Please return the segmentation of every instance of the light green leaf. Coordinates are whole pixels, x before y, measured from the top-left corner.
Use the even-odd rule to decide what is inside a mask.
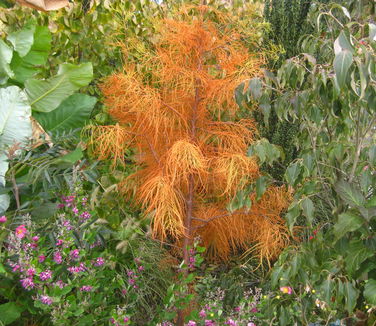
[[[359,290],[356,289],[353,284],[349,282],[345,282],[344,285],[345,306],[345,308],[349,313],[350,314],[352,313],[355,307],[357,299],[359,295]]]
[[[89,120],[91,112],[97,100],[93,97],[79,93],[77,94],[73,94],[62,102],[57,109],[47,113],[41,113],[37,112],[33,115],[47,132],[54,133],[81,128],[85,125],[85,122]]]
[[[337,87],[340,89],[344,87],[349,69],[353,61],[353,56],[351,52],[347,50],[344,50],[336,54],[333,65],[334,66],[335,76],[337,84]]]
[[[374,252],[368,248],[363,244],[362,240],[354,240],[349,243],[348,251],[347,249],[345,259],[346,265],[346,269],[349,274],[350,275],[354,277],[356,273],[359,269],[362,263],[368,258],[372,257],[374,254]]]
[[[294,186],[300,173],[300,166],[297,161],[294,163],[290,164],[285,173],[285,178],[288,183],[293,186]]]
[[[266,190],[267,186],[267,177],[264,176],[260,176],[256,181],[256,199],[258,200],[262,197]]]
[[[7,37],[7,40],[13,45],[14,49],[21,56],[19,57],[24,57],[30,50],[34,41],[34,38],[35,26],[27,26],[22,29],[12,33]]]
[[[5,83],[8,79],[8,78],[12,78],[14,75],[11,69],[10,68],[10,64],[12,59],[13,53],[12,49],[1,39],[0,40],[0,85]]]
[[[369,199],[367,201],[365,205],[366,208],[369,208],[376,207],[376,195],[373,196]]]
[[[307,197],[303,199],[300,204],[302,208],[303,212],[303,214],[307,217],[309,224],[313,224],[312,223],[314,216],[314,209],[315,211],[314,205],[311,199]]]
[[[290,205],[289,209],[285,217],[287,221],[287,224],[291,233],[292,233],[293,228],[297,218],[300,214],[300,210],[298,205],[294,204],[293,206]]]
[[[376,305],[376,281],[375,279],[371,279],[365,284],[364,291],[364,297],[365,297],[367,301],[366,302],[373,305]]]
[[[362,217],[350,212],[346,212],[341,214],[340,214],[338,218],[338,222],[334,225],[334,232],[336,239],[339,239],[345,235],[346,233],[355,231],[360,228],[363,224],[364,223],[364,219]]]
[[[241,108],[243,108],[244,94],[243,96],[244,87],[244,83],[242,83],[236,87],[235,92],[235,98],[237,105]]]
[[[8,86],[10,87],[0,89],[0,147],[7,145],[12,145],[15,143],[19,143],[23,144],[30,138],[32,133],[30,117],[31,115],[31,110],[27,100],[26,93],[16,86]]]
[[[331,302],[331,298],[333,294],[333,290],[335,285],[334,281],[330,279],[325,279],[327,280],[324,280],[320,287],[320,292],[322,292],[322,296],[324,300],[326,303],[330,303]]]
[[[0,214],[4,214],[9,207],[10,203],[10,196],[7,194],[1,194],[0,197]]]
[[[372,23],[369,23],[369,37],[370,41],[376,41],[376,25]]]
[[[341,198],[343,200],[348,204],[354,206],[363,206],[365,202],[365,199],[360,190],[353,185],[343,180],[339,180],[335,185],[335,189]]]
[[[21,58],[18,53],[14,53],[10,66],[15,76],[12,78],[21,83],[23,83],[41,70],[40,66],[45,65],[51,48],[51,34],[46,26],[36,26],[34,36],[34,42],[30,50],[27,55]]]
[[[17,320],[20,316],[23,309],[20,307],[14,302],[7,302],[9,303],[1,304],[0,307],[0,321],[2,325],[8,325],[12,323]]]
[[[253,97],[256,101],[257,100],[261,97],[262,93],[261,91],[262,85],[261,80],[258,78],[252,78],[250,81],[248,89],[250,93]]]
[[[81,148],[79,147],[78,146],[75,150],[59,158],[58,157],[58,161],[74,164],[78,161],[83,158],[83,153]]]
[[[354,47],[352,45],[344,32],[345,31],[341,31],[337,39],[335,40],[334,45],[334,49],[335,55],[339,54],[340,52],[345,50],[350,51],[353,55],[354,51]]]
[[[33,109],[33,110],[43,112],[48,112],[52,111],[58,107],[62,101],[71,95],[80,88],[89,84],[93,77],[93,69],[91,63],[85,63],[80,65],[64,64],[60,65],[59,70],[57,75],[47,80],[41,80],[31,79],[25,82],[26,91]]]

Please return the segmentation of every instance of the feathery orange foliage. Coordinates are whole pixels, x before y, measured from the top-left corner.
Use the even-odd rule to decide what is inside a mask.
[[[124,148],[131,146],[137,150],[138,171],[124,180],[122,187],[129,195],[129,184],[139,187],[134,196],[152,219],[153,235],[162,240],[169,239],[178,242],[184,241],[184,247],[198,234],[214,257],[225,259],[238,248],[245,249],[254,244],[260,259],[271,260],[288,242],[288,231],[279,215],[288,205],[289,194],[281,188],[270,189],[259,202],[255,201],[250,211],[228,214],[224,207],[237,191],[260,175],[256,159],[247,157],[246,151],[257,135],[257,130],[252,120],[235,118],[239,109],[234,99],[234,90],[240,83],[261,73],[262,56],[251,55],[242,43],[238,34],[222,25],[223,30],[221,34],[217,26],[207,18],[205,6],[194,8],[185,8],[173,19],[164,19],[157,26],[158,36],[153,53],[147,53],[142,64],[147,73],[141,74],[131,65],[126,65],[123,71],[109,77],[101,86],[110,115],[119,123],[114,126],[98,127],[93,134],[93,145],[100,158],[112,158],[118,161],[124,153]],[[199,14],[193,16],[189,15],[193,9]]]

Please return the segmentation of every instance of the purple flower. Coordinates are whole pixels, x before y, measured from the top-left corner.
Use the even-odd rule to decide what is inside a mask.
[[[75,249],[70,252],[70,257],[73,259],[78,259],[79,257],[79,250],[77,249]]]
[[[63,244],[63,240],[59,239],[58,239],[56,243],[56,246],[59,246]]]
[[[198,324],[194,321],[190,320],[187,324],[186,326],[195,326]]]
[[[113,324],[117,323],[116,322],[114,318],[110,318],[110,322]]]
[[[71,225],[69,220],[64,220],[62,224],[63,224],[63,225],[68,231],[72,229],[73,227]]]
[[[81,292],[91,292],[93,288],[92,286],[82,286],[80,289]]]
[[[135,279],[130,279],[128,280],[129,284],[134,285],[135,283]]]
[[[38,257],[38,262],[41,263],[45,261],[46,257],[45,255],[41,255],[39,256]]]
[[[86,268],[82,262],[80,265],[81,266],[76,267],[78,266],[72,266],[67,268],[69,272],[73,273],[72,274],[81,272],[85,271]]]
[[[34,268],[30,268],[26,270],[28,271],[26,272],[28,276],[32,276],[30,277],[34,276],[35,272],[35,269]]]
[[[60,203],[57,205],[58,209],[61,209],[65,207],[66,206],[62,203]]]
[[[75,215],[78,215],[79,211],[77,208],[78,207],[74,207],[73,206],[72,211]]]
[[[255,307],[254,306],[251,310],[252,313],[257,313],[258,311],[259,310]]]
[[[39,240],[39,236],[35,236],[33,238],[32,236],[32,240],[35,242],[38,242]]]
[[[122,289],[121,292],[124,296],[125,295],[127,294],[127,290],[126,289]]]
[[[15,266],[14,264],[12,271],[15,272],[19,270],[21,266],[17,264]]]
[[[129,317],[125,316],[123,320],[123,321],[126,325],[129,321],[130,320]]]
[[[103,258],[102,257],[98,257],[96,260],[95,264],[94,265],[98,267],[98,266],[102,266],[104,263],[105,262]]]
[[[48,280],[52,278],[52,274],[51,270],[47,270],[45,271],[40,273],[39,278],[43,281],[44,281]]]
[[[63,280],[59,280],[55,282],[55,285],[59,287],[60,289],[64,288],[67,284],[62,281]]]
[[[226,325],[235,326],[237,326],[237,324],[234,320],[230,319],[226,322],[225,323]]]
[[[205,318],[206,317],[206,313],[205,310],[201,310],[199,313],[199,317],[201,318]]]
[[[64,196],[62,197],[63,201],[67,204],[67,207],[70,207],[73,202],[74,202],[75,196],[68,196],[64,197]]]
[[[234,310],[236,312],[240,312],[241,308],[239,307],[235,307]]]
[[[33,289],[35,286],[35,285],[32,278],[30,277],[23,279],[20,280],[22,287],[23,287],[27,290]]]
[[[90,219],[91,215],[89,212],[85,211],[80,215],[80,217],[83,221],[84,220]]]
[[[54,254],[54,258],[53,259],[56,264],[61,264],[62,262],[62,256],[60,252],[58,251],[57,250]]]
[[[0,223],[6,223],[7,221],[7,217],[5,216],[1,216],[0,219]]]
[[[211,320],[205,320],[205,326],[215,326],[215,322]]]
[[[40,297],[40,301],[44,304],[50,305],[52,304],[52,300],[49,296],[45,295],[43,295]]]
[[[138,267],[138,271],[141,271],[139,272],[144,271],[144,267],[143,266],[140,266]]]
[[[25,225],[21,224],[23,225],[18,226],[15,230],[16,236],[21,239],[24,238],[27,232],[27,230],[25,226]]]

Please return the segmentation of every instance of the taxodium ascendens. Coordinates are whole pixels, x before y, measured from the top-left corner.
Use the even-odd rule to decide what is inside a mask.
[[[101,126],[94,128],[92,146],[102,159],[111,158],[118,162],[123,160],[126,148],[134,148],[137,153],[137,172],[126,178],[121,185],[124,195],[135,188],[134,197],[151,219],[153,236],[164,241],[174,241],[182,246],[184,260],[188,262],[187,247],[195,236],[199,236],[211,255],[216,258],[227,259],[233,251],[253,247],[260,258],[269,260],[276,256],[288,241],[288,233],[279,213],[288,206],[289,194],[283,188],[271,187],[259,201],[254,200],[250,211],[236,211],[230,214],[226,210],[226,205],[237,192],[258,177],[260,173],[256,158],[247,156],[246,151],[257,135],[257,130],[252,120],[238,118],[239,109],[234,99],[234,89],[242,82],[259,74],[263,61],[261,57],[250,53],[243,45],[238,34],[222,26],[221,33],[214,22],[206,18],[205,7],[198,7],[195,17],[183,11],[173,19],[165,19],[156,25],[157,35],[152,53],[145,53],[141,69],[136,69],[134,65],[125,63],[123,71],[112,75],[104,83],[102,89],[109,112],[117,124],[110,126]]]

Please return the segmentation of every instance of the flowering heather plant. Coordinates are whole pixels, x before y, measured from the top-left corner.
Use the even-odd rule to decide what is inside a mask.
[[[113,257],[98,240],[94,217],[87,209],[86,198],[82,199],[71,195],[62,198],[55,223],[52,227],[53,234],[39,233],[29,216],[24,216],[21,224],[13,230],[9,230],[9,236],[5,243],[6,253],[5,265],[8,266],[9,271],[34,302],[34,306],[42,310],[44,314],[49,314],[53,325],[72,325],[79,320],[82,325],[129,325],[132,321],[138,296],[143,287],[142,276],[145,269],[142,259],[138,258],[130,264],[131,268],[113,267],[117,265]],[[1,219],[6,222],[6,217]]]

